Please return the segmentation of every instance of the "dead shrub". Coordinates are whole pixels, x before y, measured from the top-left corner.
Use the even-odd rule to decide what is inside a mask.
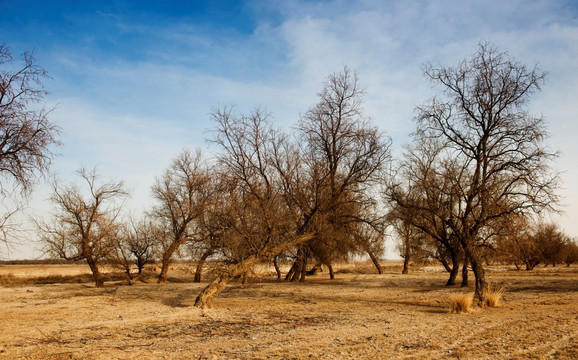
[[[458,314],[464,312],[468,312],[471,310],[473,302],[473,294],[459,294],[457,295],[452,295],[449,299],[450,313],[456,313]]]
[[[500,305],[501,301],[504,291],[504,287],[495,288],[491,285],[488,289],[484,298],[483,307],[497,307]]]

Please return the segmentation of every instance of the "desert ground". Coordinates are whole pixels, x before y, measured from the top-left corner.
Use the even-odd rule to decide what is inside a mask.
[[[326,272],[310,277],[303,283],[276,282],[269,268],[260,269],[248,284],[233,283],[216,299],[213,309],[201,310],[192,306],[196,296],[205,284],[192,283],[192,266],[175,265],[169,274],[169,283],[157,285],[152,277],[129,287],[124,280],[108,281],[104,288],[95,288],[87,276],[88,268],[82,265],[0,265],[0,358],[13,359],[366,359],[578,359],[578,267],[540,267],[530,272],[506,267],[491,266],[487,274],[492,285],[505,288],[500,306],[457,314],[449,312],[449,299],[452,295],[473,292],[473,288],[445,287],[447,274],[441,267],[431,266],[412,269],[410,274],[402,275],[399,263],[385,262],[385,274],[376,275],[369,264],[360,263],[337,266],[336,280],[329,280]]]

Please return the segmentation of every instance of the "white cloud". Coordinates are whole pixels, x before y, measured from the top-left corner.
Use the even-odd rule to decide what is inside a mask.
[[[222,32],[215,36],[210,31],[180,22],[162,29],[150,24],[124,24],[145,45],[137,60],[119,55],[103,63],[104,54],[93,60],[90,53],[60,45],[52,54],[49,70],[55,79],[50,100],[60,104],[53,116],[64,128],[62,156],[56,159],[54,168],[63,177],[69,177],[82,164],[89,166],[99,165],[103,176],[125,179],[138,202],[150,196],[149,190],[155,175],[159,175],[183,147],[205,147],[205,131],[211,128],[209,113],[213,106],[234,105],[243,113],[257,106],[264,106],[282,126],[290,126],[312,105],[325,77],[347,65],[359,72],[361,84],[367,89],[366,109],[378,125],[394,137],[398,149],[413,129],[413,109],[436,92],[422,75],[422,64],[429,62],[451,65],[471,54],[479,40],[491,41],[527,65],[537,62],[551,75],[543,91],[535,96],[531,106],[533,112],[544,113],[552,132],[551,147],[563,151],[558,166],[565,172],[563,193],[566,198],[568,216],[561,222],[571,234],[578,234],[578,224],[571,221],[578,216],[578,169],[575,165],[578,105],[574,98],[578,92],[578,26],[565,1],[391,1],[316,1],[254,2],[258,25],[250,35]]]

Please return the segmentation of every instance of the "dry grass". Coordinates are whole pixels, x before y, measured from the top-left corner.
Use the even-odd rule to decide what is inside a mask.
[[[6,273],[8,274],[0,274],[0,286],[3,287],[13,286],[13,284],[19,282],[19,279],[16,277],[11,273]]]
[[[194,284],[187,268],[174,268],[166,285],[157,285],[152,277],[133,286],[120,285],[127,282],[106,282],[104,288],[95,288],[91,281],[84,283],[35,284],[0,288],[0,359],[136,359],[311,359],[578,359],[578,265],[567,268],[543,268],[530,272],[495,267],[488,270],[488,280],[495,284],[507,284],[507,303],[493,309],[464,312],[459,316],[448,316],[448,302],[441,301],[459,289],[445,286],[447,275],[441,268],[416,270],[402,276],[400,264],[384,263],[385,274],[367,273],[370,269],[356,264],[336,265],[336,280],[330,281],[326,272],[308,278],[305,283],[278,282],[271,278],[271,268],[265,266],[256,268],[256,276],[249,284],[233,283],[217,298],[213,309],[201,310],[193,307],[195,297],[207,283]],[[10,267],[0,266],[0,275],[13,274],[7,277],[76,276],[90,273],[86,266]]]
[[[471,311],[473,302],[473,294],[455,294],[450,296],[449,301],[450,313],[456,313],[458,314]]]
[[[499,287],[497,288],[491,285],[490,285],[484,299],[483,307],[497,307],[501,305],[501,301],[506,288],[503,287]]]
[[[89,273],[69,275],[65,274],[31,275],[15,275],[11,273],[0,274],[0,287],[17,287],[52,284],[58,284],[89,283],[93,282],[93,277]],[[118,272],[109,272],[103,274],[105,281],[120,281],[128,279],[124,273]]]

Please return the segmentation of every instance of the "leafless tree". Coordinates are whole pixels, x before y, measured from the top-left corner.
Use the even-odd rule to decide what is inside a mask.
[[[475,277],[475,300],[477,304],[482,304],[488,288],[482,256],[484,249],[490,246],[495,233],[493,224],[505,216],[516,213],[538,212],[547,209],[552,209],[558,199],[555,193],[559,176],[550,168],[550,162],[556,155],[543,144],[547,134],[542,118],[530,115],[525,109],[531,95],[540,88],[546,76],[535,67],[530,69],[489,44],[481,43],[472,58],[464,60],[454,67],[436,67],[428,64],[424,74],[436,85],[441,87],[441,94],[418,108],[417,133],[422,138],[439,138],[457,166],[453,182],[460,198],[451,211],[451,218],[447,225],[459,240],[472,267]]]
[[[150,215],[166,233],[161,245],[161,269],[158,280],[159,284],[166,282],[167,274],[172,257],[179,248],[188,241],[191,241],[196,231],[195,227],[205,204],[211,196],[211,190],[209,186],[210,178],[207,167],[199,150],[195,154],[185,149],[173,161],[162,177],[157,178],[152,190],[156,204],[151,211]]]
[[[550,264],[550,265],[555,266],[563,261],[563,251],[566,244],[570,242],[570,238],[563,232],[557,224],[551,223],[538,222],[534,227],[531,237],[531,241],[535,243],[535,247],[538,251],[540,260],[546,265]]]
[[[15,62],[9,49],[4,45],[0,45],[0,197],[5,198],[9,197],[12,201],[1,201],[11,203],[0,216],[0,232],[2,236],[2,240],[6,241],[7,235],[11,228],[10,217],[22,208],[24,199],[31,191],[38,175],[44,175],[48,172],[53,156],[52,148],[59,144],[58,137],[61,129],[48,119],[49,110],[40,106],[47,93],[42,84],[43,80],[48,78],[47,72],[41,67],[37,65],[32,53],[25,52],[22,57],[22,63]]]
[[[562,251],[562,257],[564,262],[567,266],[568,267],[572,264],[576,262],[578,262],[578,245],[574,239],[569,239],[569,240],[565,245]]]
[[[377,178],[376,173],[389,158],[390,142],[363,116],[361,106],[362,92],[357,83],[357,77],[346,68],[343,72],[329,76],[322,91],[318,94],[319,102],[304,115],[298,125],[299,140],[293,143],[290,137],[273,128],[269,115],[258,109],[247,115],[236,116],[230,108],[214,109],[213,117],[217,125],[212,141],[223,151],[218,157],[220,165],[232,183],[229,205],[229,219],[225,221],[229,232],[227,245],[220,248],[228,252],[229,266],[201,292],[196,301],[196,306],[209,306],[210,302],[226,285],[231,278],[246,272],[259,261],[270,261],[280,254],[290,251],[296,254],[299,274],[306,274],[307,259],[317,256],[318,260],[332,261],[334,256],[351,250],[350,244],[356,239],[354,230],[360,228],[355,224],[370,224],[378,229],[373,210],[377,202],[368,195]],[[315,244],[331,244],[316,254],[311,253]],[[343,251],[333,251],[339,245]]]
[[[120,229],[119,216],[122,206],[122,201],[128,194],[123,187],[123,183],[112,181],[100,184],[96,168],[90,171],[83,168],[77,172],[87,190],[83,190],[75,184],[63,185],[58,181],[54,180],[51,201],[55,206],[50,222],[37,222],[41,233],[41,237],[48,253],[54,256],[73,261],[86,260],[92,272],[96,287],[101,287],[105,284],[99,268],[101,261],[113,251],[115,240],[119,235]]]
[[[404,241],[409,241],[404,250],[417,250],[416,246],[429,257],[440,261],[448,271],[450,275],[446,285],[455,285],[460,263],[464,258],[459,241],[453,233],[450,224],[452,220],[452,209],[459,204],[459,189],[456,185],[454,180],[459,173],[459,169],[452,156],[436,138],[429,138],[414,134],[414,141],[412,145],[408,146],[394,174],[390,175],[384,192],[386,200],[390,207],[388,217]],[[462,285],[467,285],[467,267],[464,263],[464,269],[466,276],[462,278]]]
[[[143,270],[146,265],[154,263],[156,254],[156,248],[159,243],[159,238],[162,234],[151,220],[143,219],[139,221],[131,218],[124,225],[123,223],[118,235],[114,240],[113,249],[108,256],[108,260],[123,270],[129,278],[131,285],[143,275]],[[136,266],[136,273],[133,271]]]
[[[225,235],[221,237],[220,254],[226,261],[221,273],[199,296],[196,302],[197,306],[209,306],[211,301],[226,285],[231,278],[245,274],[258,262],[267,261],[305,239],[310,239],[310,235],[306,234],[308,220],[313,215],[303,213],[299,215],[289,207],[290,199],[285,192],[282,178],[288,164],[284,159],[286,142],[286,137],[272,126],[269,115],[258,109],[247,115],[235,115],[230,108],[215,109],[212,114],[216,127],[212,141],[223,150],[218,156],[219,167],[226,194],[221,205],[220,219]]]
[[[316,174],[315,196],[324,220],[317,223],[324,230],[317,233],[323,234],[306,245],[301,250],[302,259],[311,256],[328,265],[332,261],[347,258],[350,253],[372,250],[358,235],[361,224],[368,225],[379,233],[373,239],[383,241],[383,218],[376,215],[377,203],[372,195],[372,191],[378,182],[380,172],[385,164],[389,161],[391,141],[370,122],[363,109],[364,90],[360,87],[357,74],[345,66],[343,71],[329,75],[322,90],[318,95],[318,102],[303,115],[298,124],[298,135],[303,141],[302,154],[310,154],[303,158],[308,171]]]

